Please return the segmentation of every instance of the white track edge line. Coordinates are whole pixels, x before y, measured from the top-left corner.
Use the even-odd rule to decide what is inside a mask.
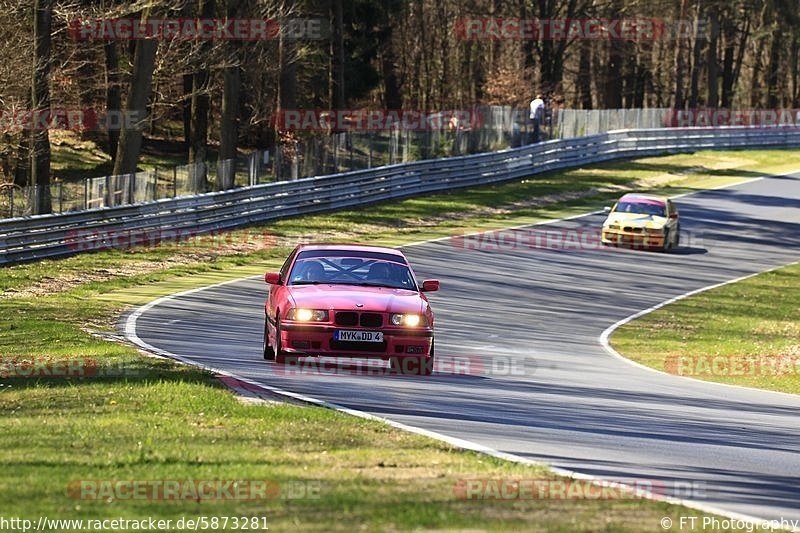
[[[141,314],[154,306],[178,296],[177,294],[163,297],[139,308],[127,317],[125,329],[127,337],[142,349],[219,375],[227,376],[269,392],[360,418],[381,422],[400,430],[441,441],[463,450],[471,451],[503,460],[530,466],[544,466],[557,475],[587,481],[599,486],[624,489],[643,499],[687,507],[705,513],[721,516],[754,524],[762,523],[771,519],[747,515],[690,500],[675,498],[651,492],[638,487],[567,469],[553,466],[518,455],[502,451],[474,442],[399,422],[363,411],[350,408],[309,396],[289,391],[240,376],[232,372],[206,365],[153,346],[139,338],[135,330],[136,321]],[[196,291],[192,290],[181,294],[187,294]]]
[[[617,486],[631,490],[643,498],[650,500],[688,507],[702,512],[726,517],[751,523],[761,523],[768,519],[750,516],[703,504],[695,501],[668,497],[594,476],[552,466],[516,455],[500,451],[480,444],[409,425],[300,394],[256,382],[227,371],[211,367],[155,347],[140,339],[136,332],[136,324],[139,317],[145,312],[155,306],[172,299],[247,279],[253,279],[261,276],[256,275],[222,282],[161,297],[138,308],[128,315],[125,322],[125,336],[135,344],[146,350],[190,365],[233,378],[280,395],[366,419],[380,421],[398,429],[442,441],[459,448],[480,453],[504,460],[534,466],[546,466],[555,473],[576,479],[580,479],[612,487]],[[552,219],[530,224],[524,224],[502,229],[509,230],[539,225],[543,225],[595,215],[604,211],[598,210],[557,219]],[[761,180],[769,176],[762,176],[712,188],[693,191],[675,196],[675,198],[698,194],[708,191],[720,190]],[[437,238],[409,243],[398,247],[408,247],[450,239],[451,235]],[[642,367],[655,372],[660,372],[625,358],[609,347],[611,353],[633,365]],[[731,283],[760,274],[756,273],[725,283]],[[629,317],[629,321],[647,313],[641,312]],[[693,292],[712,289],[713,286]],[[800,528],[794,528],[790,531],[800,531]],[[468,235],[487,233],[483,231]],[[781,268],[777,267],[763,272]]]
[[[797,400],[800,396],[796,394],[726,383],[704,380],[687,376],[677,375],[648,366],[630,359],[621,354],[610,345],[610,337],[619,327],[671,304],[701,293],[732,284],[784,268],[800,264],[800,260],[782,265],[776,266],[757,272],[690,291],[669,299],[626,317],[613,324],[604,330],[598,339],[603,348],[611,355],[635,367],[653,372],[676,379],[737,389],[753,392],[776,394],[792,398]]]

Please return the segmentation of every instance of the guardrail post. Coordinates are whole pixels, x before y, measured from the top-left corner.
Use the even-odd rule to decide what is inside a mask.
[[[109,207],[113,206],[113,193],[111,184],[112,180],[112,176],[105,176],[105,207]]]
[[[177,195],[177,167],[173,167],[173,192],[172,196],[174,199]]]

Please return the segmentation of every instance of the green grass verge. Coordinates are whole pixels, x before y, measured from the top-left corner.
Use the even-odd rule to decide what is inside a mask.
[[[511,464],[456,450],[445,444],[319,408],[285,405],[243,406],[208,373],[140,356],[132,347],[92,336],[91,332],[112,332],[116,317],[128,307],[180,290],[258,273],[278,265],[297,240],[366,240],[392,245],[468,231],[528,223],[600,208],[628,189],[645,189],[670,194],[729,183],[757,175],[800,167],[800,153],[776,150],[755,152],[711,152],[619,162],[549,174],[509,183],[376,205],[369,208],[285,220],[261,227],[234,231],[226,239],[204,239],[176,245],[97,253],[0,269],[0,353],[6,362],[27,359],[46,361],[87,358],[98,363],[109,375],[91,378],[6,378],[0,391],[0,457],[7,472],[0,481],[0,506],[6,516],[96,517],[265,516],[273,529],[336,529],[483,528],[493,530],[539,529],[557,531],[660,531],[660,517],[697,514],[681,507],[635,500],[568,500],[473,501],[457,498],[452,487],[464,478],[527,479],[551,476],[545,469]],[[319,498],[257,501],[181,502],[102,500],[75,500],[66,493],[71,481],[84,480],[237,479],[319,483]]]
[[[794,264],[780,269],[760,274],[742,281],[709,290],[666,306],[621,327],[612,335],[611,342],[614,348],[627,357],[662,371],[700,379],[796,394],[800,393],[800,264]]]

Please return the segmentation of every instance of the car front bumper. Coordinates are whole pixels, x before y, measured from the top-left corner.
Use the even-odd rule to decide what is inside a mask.
[[[281,348],[285,353],[299,356],[304,355],[314,356],[369,357],[387,358],[394,357],[429,357],[433,339],[433,328],[367,328],[334,326],[330,324],[281,323]],[[337,330],[356,330],[379,331],[383,333],[383,342],[336,341],[333,333]]]
[[[613,229],[603,228],[601,235],[601,240],[602,244],[617,245],[645,248],[659,248],[664,246],[665,238],[663,233],[654,233],[638,232]]]

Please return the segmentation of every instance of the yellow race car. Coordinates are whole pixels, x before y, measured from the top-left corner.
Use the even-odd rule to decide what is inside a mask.
[[[613,207],[605,209],[608,215],[602,227],[601,242],[605,245],[617,245],[626,246],[638,249],[656,249],[664,251],[668,251],[679,246],[680,240],[680,224],[678,211],[674,204],[669,198],[643,194],[629,193],[620,198]]]

